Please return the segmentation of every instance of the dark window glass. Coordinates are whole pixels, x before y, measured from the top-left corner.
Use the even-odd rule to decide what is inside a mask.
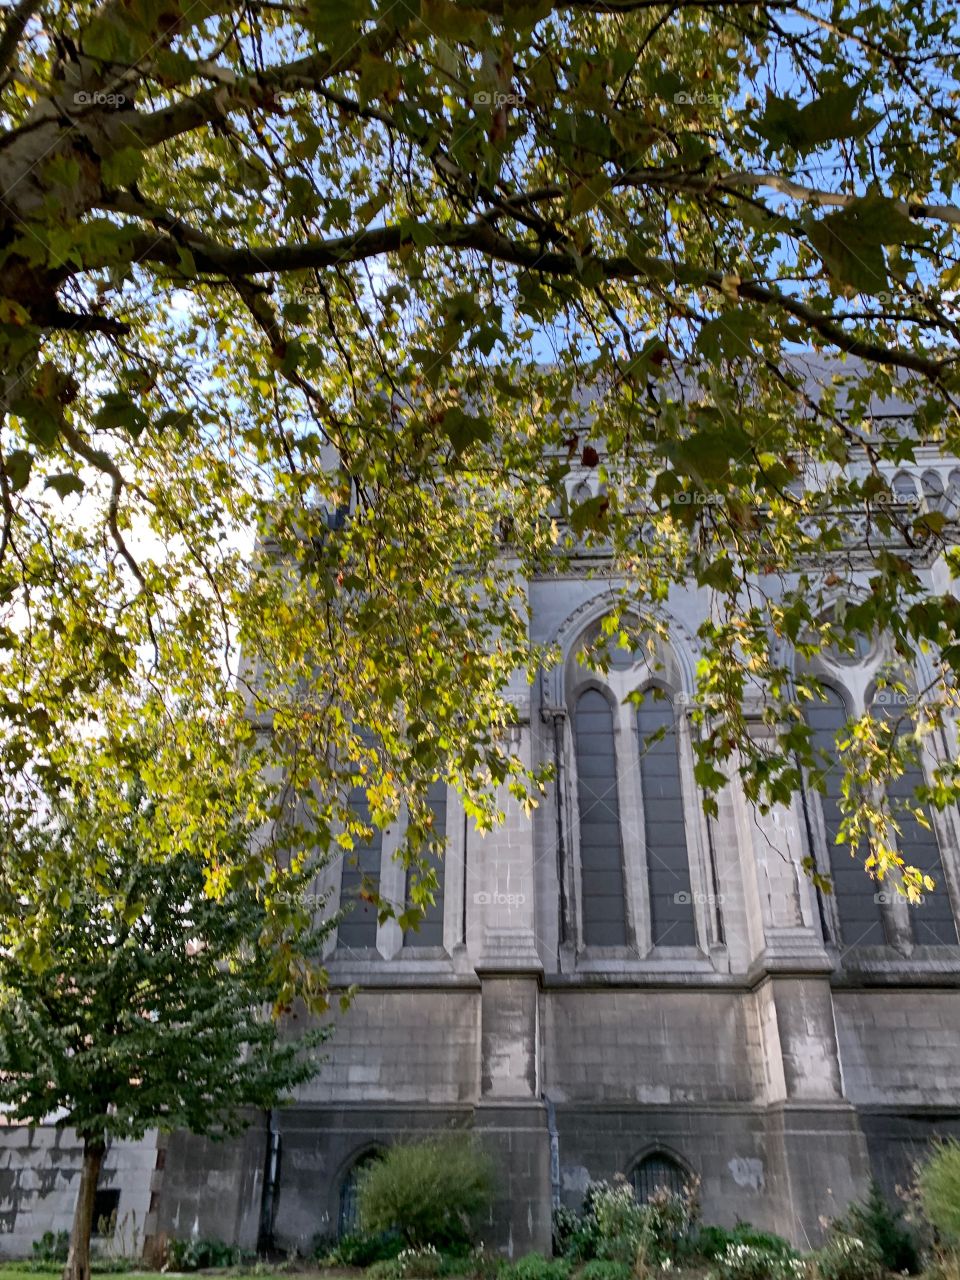
[[[929,813],[925,811],[930,828],[923,827],[912,814],[901,808],[896,802],[910,799],[924,780],[920,764],[914,764],[899,778],[888,782],[887,793],[901,832],[897,836],[898,849],[908,865],[915,866],[935,880],[935,890],[925,892],[922,903],[911,909],[911,919],[914,941],[919,945],[957,945],[958,935],[937,838]]]
[[[652,938],[654,945],[683,946],[697,945],[683,807],[680,767],[674,709],[670,700],[661,700],[648,693],[637,712],[646,851],[649,885]],[[664,729],[664,735],[657,740],[651,736]]]
[[[338,929],[338,945],[352,949],[376,947],[378,921],[376,906],[360,897],[362,882],[366,880],[379,887],[382,844],[382,833],[379,828],[373,828],[372,835],[366,840],[355,835],[355,847],[344,855],[341,882],[341,906],[348,910]],[[370,824],[370,809],[366,793],[362,786],[355,786],[351,792],[348,804],[358,820],[365,825]]]
[[[99,1189],[95,1191],[92,1222],[92,1235],[102,1238],[112,1238],[115,1232],[121,1192],[117,1189]]]
[[[672,1158],[662,1153],[655,1153],[646,1157],[634,1168],[631,1179],[637,1200],[641,1203],[647,1203],[657,1191],[666,1190],[674,1194],[680,1194],[688,1180],[687,1172]]]
[[[578,698],[575,717],[575,739],[578,781],[584,942],[589,945],[622,946],[627,944],[627,933],[614,730],[611,707],[598,690],[587,690]]]
[[[443,946],[443,936],[444,858],[433,854],[426,854],[424,861],[436,871],[439,886],[433,904],[427,907],[417,930],[409,929],[404,934],[404,946]],[[434,815],[434,833],[440,840],[446,836],[447,826],[447,784],[443,779],[430,785],[427,797],[428,804]],[[410,902],[409,887],[412,871],[407,872],[407,902]]]
[[[378,1156],[377,1152],[367,1152],[359,1158],[346,1174],[340,1188],[337,1230],[338,1238],[357,1233],[359,1229],[358,1192],[361,1175]]]
[[[825,688],[826,701],[817,703],[806,710],[807,721],[812,731],[813,747],[827,753],[827,762],[818,759],[817,772],[823,777],[825,790],[820,795],[830,870],[842,941],[845,948],[860,945],[882,945],[886,941],[881,907],[876,896],[881,886],[866,874],[863,864],[868,852],[861,845],[856,857],[850,855],[848,846],[835,844],[842,817],[840,806],[842,771],[837,755],[836,735],[846,722],[847,714],[843,701],[835,691]]]

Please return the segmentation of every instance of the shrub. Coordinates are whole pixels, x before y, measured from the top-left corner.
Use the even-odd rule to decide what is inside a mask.
[[[610,1184],[595,1184],[589,1190],[589,1209],[596,1222],[597,1258],[634,1264],[639,1256],[649,1257],[653,1240],[649,1213],[646,1207],[637,1202],[632,1186],[622,1179]]]
[[[402,1280],[436,1280],[447,1272],[443,1257],[432,1244],[419,1247],[401,1250],[395,1261],[397,1272]]]
[[[464,1243],[473,1237],[475,1220],[491,1207],[493,1176],[491,1160],[468,1138],[457,1136],[393,1146],[363,1169],[358,1188],[358,1204],[361,1222],[366,1232],[381,1233],[395,1229],[412,1248],[430,1245],[441,1248]]]
[[[553,1219],[553,1247],[555,1255],[564,1257],[573,1262],[579,1262],[596,1258],[598,1240],[596,1219],[588,1207],[582,1215],[563,1206],[554,1210]]]
[[[691,1243],[691,1251],[706,1259],[716,1259],[725,1253],[730,1245],[743,1244],[779,1257],[792,1258],[796,1256],[795,1251],[787,1240],[773,1233],[769,1233],[755,1228],[749,1223],[740,1222],[732,1229],[715,1226],[701,1227]]]
[[[793,1254],[788,1255],[755,1245],[731,1242],[715,1260],[716,1272],[721,1280],[803,1280],[806,1274],[806,1264]]]
[[[960,1247],[960,1142],[950,1139],[935,1144],[931,1155],[917,1170],[918,1190],[925,1215],[945,1243],[953,1247]]]
[[[336,1265],[356,1267],[366,1267],[376,1262],[395,1258],[402,1248],[403,1242],[396,1233],[384,1233],[377,1235],[368,1235],[356,1233],[343,1236],[331,1246],[328,1238],[316,1242],[313,1252],[315,1258],[327,1261],[329,1265]]]
[[[878,1248],[857,1236],[842,1233],[838,1231],[830,1237],[814,1258],[816,1269],[822,1280],[882,1280],[884,1273],[883,1262]]]
[[[367,1267],[365,1273],[365,1280],[400,1280],[398,1267],[395,1258],[378,1260]]]
[[[40,1238],[32,1243],[32,1261],[40,1263],[66,1263],[69,1249],[69,1233],[65,1231],[52,1232],[47,1230]]]
[[[548,1259],[538,1253],[530,1253],[514,1263],[502,1263],[498,1272],[498,1280],[569,1280],[570,1272],[570,1263],[565,1259]]]
[[[472,1251],[465,1263],[459,1269],[473,1280],[497,1280],[498,1274],[503,1262],[501,1255],[481,1244]]]
[[[833,1227],[840,1234],[860,1239],[879,1256],[886,1270],[900,1273],[917,1274],[921,1269],[917,1244],[910,1232],[902,1224],[902,1209],[892,1209],[875,1180],[865,1200],[851,1205]]]
[[[634,1270],[627,1262],[593,1259],[585,1264],[579,1272],[578,1280],[632,1280]]]
[[[166,1267],[172,1270],[189,1271],[212,1268],[217,1269],[240,1265],[243,1261],[250,1261],[255,1256],[237,1246],[228,1244],[220,1240],[206,1239],[185,1241],[172,1239],[167,1242]]]

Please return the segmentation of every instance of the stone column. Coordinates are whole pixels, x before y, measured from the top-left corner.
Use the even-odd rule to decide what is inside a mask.
[[[782,1232],[801,1244],[813,1245],[821,1235],[820,1218],[836,1216],[865,1192],[870,1177],[867,1149],[855,1109],[844,1096],[830,979],[834,964],[825,948],[816,893],[801,863],[811,851],[799,797],[762,815],[739,794],[741,844],[746,912],[755,916],[749,924],[753,1011],[758,1026],[767,1117],[768,1182]],[[756,721],[756,733],[767,731]],[[864,892],[871,891],[865,876]]]
[[[505,814],[504,824],[485,836],[470,835],[467,865],[467,945],[481,984],[480,1016],[481,1094],[474,1116],[475,1130],[496,1163],[496,1195],[488,1240],[499,1241],[510,1257],[534,1250],[551,1253],[550,1147],[545,1106],[541,1098],[539,1072],[539,992],[542,968],[537,939],[533,823],[506,789],[499,798]],[[528,765],[531,758],[530,691],[517,688],[512,695],[520,718],[509,745]]]

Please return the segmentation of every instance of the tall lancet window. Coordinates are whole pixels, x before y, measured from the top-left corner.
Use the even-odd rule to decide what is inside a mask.
[[[338,945],[354,949],[375,947],[377,941],[378,915],[376,906],[360,896],[364,879],[379,887],[382,846],[382,831],[375,825],[369,838],[354,835],[354,850],[344,853],[341,881],[341,907],[347,908],[347,913],[338,926]],[[356,785],[351,791],[348,803],[357,821],[368,827],[371,823],[370,807],[365,789]]]
[[[932,891],[924,891],[923,902],[910,911],[914,942],[919,945],[958,945],[958,933],[937,837],[929,811],[923,809],[930,826],[925,828],[913,814],[901,807],[900,801],[916,805],[915,790],[925,782],[920,764],[911,764],[901,777],[888,782],[887,791],[900,832],[896,837],[899,851],[907,865],[915,866],[933,879],[935,886]]]
[[[579,796],[579,822],[582,893],[583,940],[586,945],[607,946],[625,946],[628,941],[613,712],[605,696],[595,689],[587,689],[577,699],[575,711],[575,741]]]
[[[901,777],[888,779],[886,791],[894,817],[900,830],[895,837],[899,852],[908,866],[915,866],[933,879],[935,887],[932,891],[925,891],[923,902],[911,910],[911,925],[914,942],[919,945],[957,945],[958,934],[937,836],[929,810],[924,806],[920,806],[929,825],[925,827],[906,806],[917,807],[916,790],[926,782],[920,761],[910,762]],[[897,689],[888,690],[881,688],[875,696],[871,708],[872,714],[896,721],[902,716],[902,706]],[[913,723],[907,715],[898,727],[907,732]]]
[[[806,717],[811,730],[813,747],[827,756],[818,759],[817,769],[825,784],[820,798],[832,884],[843,947],[866,945],[883,945],[886,941],[881,907],[877,897],[878,885],[864,872],[865,848],[858,849],[856,857],[851,856],[848,844],[838,845],[835,840],[842,821],[840,801],[843,770],[837,756],[837,735],[848,719],[845,704],[839,694],[829,687],[824,687],[825,701],[820,701],[807,708]]]
[[[423,855],[425,863],[435,870],[438,886],[433,904],[426,907],[418,929],[407,929],[404,936],[404,946],[439,947],[443,945],[444,881],[445,862],[443,857],[430,853]],[[427,802],[434,816],[433,833],[439,841],[445,838],[447,826],[447,783],[441,778],[430,785],[427,796]],[[410,902],[410,881],[415,872],[411,869],[407,875],[407,902]]]
[[[637,710],[645,841],[653,945],[694,946],[697,940],[683,802],[680,763],[674,706],[669,699],[656,699],[649,690]]]

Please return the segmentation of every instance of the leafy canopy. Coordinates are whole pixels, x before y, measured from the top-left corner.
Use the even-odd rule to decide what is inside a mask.
[[[871,830],[870,868],[922,885],[894,845],[895,818],[874,783],[898,772],[954,704],[960,608],[945,575],[932,593],[917,565],[950,535],[946,516],[893,503],[886,475],[925,442],[957,451],[957,144],[955,11],[938,0],[749,4],[723,0],[247,0],[20,0],[7,10],[0,46],[0,276],[2,766],[10,786],[29,761],[56,775],[79,738],[106,728],[147,689],[199,705],[231,735],[252,714],[261,760],[285,780],[272,813],[306,816],[305,857],[354,841],[344,797],[359,782],[380,825],[410,806],[406,859],[433,841],[425,789],[439,776],[457,784],[480,825],[495,821],[499,784],[535,799],[538,782],[509,750],[507,679],[551,659],[529,646],[523,581],[585,547],[613,576],[612,632],[657,632],[671,585],[693,579],[712,603],[702,628],[700,782],[709,790],[735,769],[758,804],[785,801],[814,761],[801,711],[818,687],[793,661],[879,633],[904,669],[925,649],[934,678],[895,725],[863,719],[845,736],[847,840]],[[185,816],[203,789],[196,729],[182,727],[180,800]],[[574,466],[597,471],[606,490],[571,504],[562,487]],[[944,805],[957,795],[956,762],[946,762],[927,798]],[[760,691],[764,733],[748,733],[743,707]],[[800,351],[834,360],[803,377]],[[903,408],[895,421],[876,410],[894,392]]]

